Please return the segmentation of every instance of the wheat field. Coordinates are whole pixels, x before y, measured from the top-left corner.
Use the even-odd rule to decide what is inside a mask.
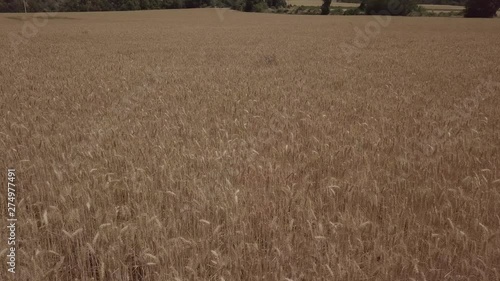
[[[500,20],[448,18],[394,18],[367,42],[347,53],[342,46],[356,44],[356,33],[377,21],[372,16],[332,17],[256,14],[217,9],[56,14],[12,48],[34,16],[0,14],[0,111],[0,157],[2,164],[0,207],[6,212],[6,168],[17,169],[18,252],[16,274],[9,273],[2,262],[1,280],[335,280],[500,280],[500,36]],[[7,230],[2,216],[0,251],[4,258],[7,252]]]

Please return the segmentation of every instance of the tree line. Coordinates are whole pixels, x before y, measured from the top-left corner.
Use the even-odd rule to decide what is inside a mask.
[[[421,4],[415,0],[362,0],[358,9],[359,14],[374,15],[387,15],[404,16],[408,15],[414,11],[421,9],[417,4]],[[500,8],[500,0],[464,0],[464,4],[465,8],[463,12],[464,17],[476,17],[489,18],[497,16],[497,12]],[[323,0],[323,4],[321,7],[321,14],[326,15],[330,14],[330,7],[332,0]],[[428,0],[424,0],[428,4]]]
[[[93,11],[115,11],[138,10],[171,9],[192,8],[215,7],[227,7],[244,11],[256,11],[256,7],[281,7],[286,5],[286,0],[25,0],[25,4],[23,0],[0,0],[0,12],[6,13],[11,13],[24,12],[26,2],[27,12],[70,12]]]
[[[210,6],[217,3],[212,0],[26,0],[27,8],[28,12],[55,12],[53,11],[64,12],[91,11],[114,11],[137,10],[169,9],[188,8],[197,8]],[[0,12],[24,12],[24,5],[23,0],[0,0]],[[224,0],[219,0],[222,4]]]
[[[113,11],[136,10],[169,9],[213,7],[229,7],[233,9],[249,12],[260,12],[272,7],[279,8],[287,5],[286,0],[0,0],[0,12],[24,12],[25,8],[30,12],[51,12],[55,11],[64,12],[91,11]],[[496,12],[500,7],[500,0],[361,0],[359,10],[363,14],[373,14],[388,13],[394,15],[407,15],[413,10],[418,9],[417,4],[461,4],[466,6],[464,14],[467,17],[492,17],[496,16]],[[321,8],[323,14],[329,14],[332,0],[323,0],[323,4]],[[355,2],[360,0],[340,0],[346,2]],[[401,9],[394,9],[396,3],[397,5]]]

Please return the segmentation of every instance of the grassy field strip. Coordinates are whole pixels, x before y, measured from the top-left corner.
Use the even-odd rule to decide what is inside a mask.
[[[452,11],[463,10],[464,8],[463,6],[443,5],[430,5],[424,4],[420,6],[422,6],[427,9],[429,10],[436,11]],[[291,5],[301,6],[321,6],[323,1],[319,0],[288,0],[287,3]],[[350,3],[336,2],[332,2],[331,5],[332,8],[352,8],[359,7],[359,3]]]

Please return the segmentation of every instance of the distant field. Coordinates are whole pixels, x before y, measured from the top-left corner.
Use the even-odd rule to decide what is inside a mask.
[[[431,11],[452,11],[463,10],[464,8],[463,6],[443,5],[420,5]],[[319,0],[287,0],[287,3],[291,5],[304,6],[321,6],[323,1]],[[348,8],[357,7],[360,5],[356,3],[331,2],[331,7],[337,7]]]
[[[461,6],[449,5],[437,5],[426,4],[422,5],[419,6],[422,6],[428,10],[439,11],[459,11],[464,9],[466,7]]]
[[[165,280],[498,280],[500,267],[500,64],[500,20],[393,17],[381,28],[373,17],[299,16],[249,13],[212,9],[60,14],[46,22],[21,15],[0,14],[0,158],[2,162],[1,212],[7,211],[7,167],[17,169],[19,245],[17,275],[7,274],[5,260],[0,273],[0,280],[126,280],[130,281]],[[8,251],[6,222],[2,216],[0,252],[4,259]],[[360,36],[366,30],[380,34]]]
[[[322,4],[322,0],[287,0],[287,4],[301,6],[301,5],[306,6],[321,6]],[[354,3],[353,3],[332,2],[331,5],[333,7],[347,7],[345,8],[357,7],[360,5],[356,3]]]

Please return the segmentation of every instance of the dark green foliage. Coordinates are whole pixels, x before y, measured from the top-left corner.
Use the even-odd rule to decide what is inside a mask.
[[[362,0],[360,3],[360,5],[358,9],[363,10],[361,11],[365,11],[366,5],[366,0]]]
[[[248,12],[262,12],[267,9],[268,9],[267,2],[266,2],[263,0],[245,0],[245,3],[243,7],[243,11]]]
[[[150,0],[141,0],[139,1],[140,7],[143,10],[145,10],[152,6],[150,2],[148,1]]]
[[[500,7],[500,0],[467,0],[466,4],[464,16],[467,17],[473,17],[488,18],[495,17],[497,11]]]
[[[239,3],[241,4],[244,1],[240,0],[211,0],[209,6],[214,7],[231,7],[231,8]]]
[[[126,0],[120,8],[120,10],[138,10],[140,9],[140,5],[139,0]]]
[[[415,15],[419,16],[426,15],[428,13],[427,9],[426,9],[422,6],[418,6],[418,4],[416,8],[415,6],[415,9],[411,12]]]
[[[332,0],[323,0],[323,3],[321,7],[321,15],[326,15],[330,14],[330,7]]]
[[[232,2],[230,8],[234,10],[242,11],[244,8],[246,3],[244,2],[246,1],[240,0],[236,0]]]
[[[235,5],[236,7],[231,6],[233,9],[240,10],[247,12],[262,12],[266,11],[270,8],[274,9],[281,8],[286,6],[286,1],[284,0],[244,0],[243,4],[240,5],[239,3]],[[238,0],[234,1],[238,3]]]
[[[419,4],[427,4],[446,5],[453,5],[464,6],[467,0],[416,0],[416,3]],[[342,0],[337,2],[350,3],[360,3],[363,1],[359,0]]]
[[[418,8],[418,6],[414,0],[367,0],[360,4],[360,9],[364,10],[366,14],[373,15],[381,14],[382,15],[390,15],[405,16]]]
[[[286,6],[286,0],[26,0],[28,7],[28,12],[51,12],[58,11],[62,12],[83,11],[139,10],[160,9],[196,8],[207,7],[231,7],[232,9],[253,11],[254,12],[264,11],[271,7],[277,8]],[[0,0],[0,12],[24,12],[23,0]]]
[[[284,0],[267,0],[266,2],[268,7],[275,7],[273,8],[285,7],[286,5],[286,1]]]
[[[257,3],[254,7],[254,10],[251,12],[262,12],[266,11],[269,7],[268,7],[267,3],[262,1],[262,2]]]

